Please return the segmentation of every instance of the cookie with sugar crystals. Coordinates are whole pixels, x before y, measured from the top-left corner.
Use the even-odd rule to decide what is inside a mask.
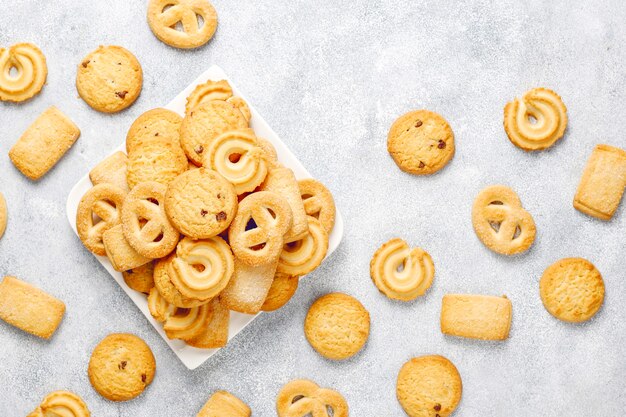
[[[512,302],[505,296],[500,297],[484,295],[460,294],[445,294],[442,300],[440,323],[442,333],[455,336],[487,340],[504,340],[508,338],[512,319]]]
[[[205,404],[196,417],[251,417],[251,409],[242,401],[229,392],[223,391],[216,391]]]

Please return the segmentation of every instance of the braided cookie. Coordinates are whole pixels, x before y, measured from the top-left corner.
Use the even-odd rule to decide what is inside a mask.
[[[215,100],[220,100],[225,101],[233,97],[233,91],[228,81],[224,80],[214,81],[209,79],[207,82],[197,85],[190,95],[187,97],[185,114],[188,114],[189,112],[200,104]]]
[[[506,255],[512,255],[526,251],[534,242],[536,230],[533,218],[522,206],[518,196],[511,188],[501,185],[494,185],[483,189],[475,199],[472,210],[472,223],[477,236],[488,248],[495,252]]]
[[[313,382],[308,380],[294,380],[283,386],[276,399],[276,405],[278,417],[301,417],[309,415],[313,417],[348,417],[349,413],[348,404],[342,395],[337,391],[325,388],[321,388]]]
[[[85,193],[78,205],[76,220],[76,225],[78,234],[85,247],[96,255],[105,256],[106,252],[103,241],[103,236],[104,232],[119,224],[121,217],[120,213],[125,196],[125,192],[122,189],[111,184],[104,183],[95,186]]]
[[[47,67],[45,57],[38,47],[30,43],[20,43],[8,48],[0,48],[0,101],[22,102],[31,98],[35,95],[39,93],[45,83],[47,76]],[[10,73],[13,68],[17,71],[15,77]]]
[[[173,284],[170,277],[173,275],[173,261],[176,255],[171,253],[168,257],[160,259],[156,262],[154,272],[154,279],[155,287],[160,295],[169,303],[180,308],[191,308],[199,306],[206,303],[206,301],[192,299],[187,297],[183,296]]]
[[[251,417],[251,410],[243,401],[226,391],[216,391],[205,404],[196,417]]]
[[[299,281],[299,277],[285,274],[280,272],[276,272],[273,280],[266,297],[261,307],[261,310],[266,311],[274,311],[284,306],[294,295],[298,287]]]
[[[372,280],[380,291],[390,298],[405,301],[409,301],[423,295],[431,286],[435,272],[433,261],[428,253],[419,248],[410,249],[406,242],[399,238],[394,238],[384,244],[375,252],[370,263],[370,272]]]
[[[206,0],[150,0],[147,13],[147,17],[150,28],[156,37],[163,42],[173,47],[187,49],[196,48],[202,46],[212,38],[217,28],[217,15],[213,6]],[[175,28],[180,22],[182,30]],[[199,24],[199,17],[203,23]]]
[[[192,338],[186,340],[187,344],[194,347],[206,349],[213,348],[219,348],[224,346],[228,343],[229,330],[230,312],[227,308],[223,306],[218,297],[216,297],[207,304],[209,311],[206,321],[201,332]]]
[[[298,183],[306,214],[317,218],[321,223],[328,234],[330,234],[334,226],[336,209],[333,197],[329,190],[320,182],[314,179],[298,180]]]
[[[285,274],[302,276],[311,272],[317,268],[325,258],[328,248],[328,235],[320,221],[311,216],[307,216],[309,233],[303,239],[293,242],[284,245],[278,261],[277,271]]]
[[[37,408],[26,417],[90,417],[90,413],[84,401],[77,395],[68,391],[55,391],[48,394]]]
[[[534,88],[523,95],[521,99],[517,98],[505,105],[504,112],[504,128],[511,142],[518,147],[527,151],[546,149],[551,146],[564,135],[567,123],[567,110],[560,97],[554,91],[544,88]]]

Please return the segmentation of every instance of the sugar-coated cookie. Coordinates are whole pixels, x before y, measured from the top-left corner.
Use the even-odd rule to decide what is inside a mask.
[[[77,395],[69,391],[55,391],[46,395],[39,406],[26,417],[90,417],[91,414],[84,401]]]
[[[188,49],[200,47],[212,38],[217,28],[217,14],[214,8],[208,0],[150,0],[148,6],[147,17],[150,28],[156,37],[166,44],[178,48]],[[182,26],[182,31],[175,28],[179,22]],[[203,20],[200,25],[198,16]]]
[[[307,215],[308,228],[309,232],[301,239],[284,245],[278,261],[277,271],[288,274],[301,276],[309,273],[316,269],[324,259],[327,253],[329,243],[327,233],[320,221],[313,217]]]
[[[196,417],[251,417],[251,409],[242,401],[231,393],[224,391],[216,391],[205,404]]]
[[[446,417],[453,413],[461,399],[462,393],[462,383],[460,375],[453,363],[443,356],[435,355],[415,357],[404,364],[398,374],[396,391],[397,397],[404,411],[411,417]]]
[[[6,229],[8,218],[8,213],[7,208],[6,201],[1,192],[0,195],[0,240],[2,237]]]
[[[358,300],[348,295],[340,293],[330,293],[319,298],[311,305],[305,319],[304,328],[306,338],[314,349],[323,356],[329,359],[338,360],[346,359],[354,355],[361,350],[369,337],[370,323],[370,317],[368,312]]]
[[[154,262],[151,261],[141,266],[122,271],[122,274],[125,282],[131,289],[148,295],[154,286]]]
[[[39,93],[46,81],[47,75],[47,66],[45,57],[39,48],[35,45],[31,43],[21,43],[13,45],[9,48],[0,48],[0,101],[22,102],[31,98]],[[15,75],[11,75],[12,68],[16,71]]]
[[[292,223],[291,227],[285,235],[284,238],[285,243],[293,242],[304,238],[308,231],[308,224],[307,217],[303,202],[301,197],[299,185],[292,170],[284,167],[279,167],[270,170],[267,175],[260,189],[264,191],[270,191],[279,194],[288,201],[292,214]]]
[[[279,272],[276,272],[273,280],[266,297],[261,307],[261,310],[266,311],[274,311],[284,306],[293,296],[298,288],[299,280],[299,276],[294,276]]]
[[[189,112],[200,104],[215,100],[220,100],[225,101],[233,97],[233,93],[232,88],[227,80],[217,80],[219,81],[209,80],[204,83],[198,84],[192,92],[187,98],[186,105],[186,109],[185,113],[188,114]]]
[[[113,113],[123,110],[135,102],[141,92],[143,80],[143,75],[140,63],[131,52],[121,46],[101,46],[87,55],[77,67],[76,87],[81,98],[95,110],[107,113]]]
[[[122,225],[118,224],[104,232],[102,239],[105,249],[106,254],[112,265],[116,271],[124,271],[139,267],[152,261],[152,258],[141,255],[130,245],[124,234]]]
[[[99,343],[92,352],[88,367],[88,374],[91,384],[100,395],[112,401],[126,401],[139,396],[152,381],[155,375],[156,365],[155,359],[149,346],[140,338],[132,334],[110,334]]]
[[[106,183],[103,183],[95,186],[85,193],[81,199],[78,206],[76,218],[76,225],[78,234],[85,247],[95,254],[101,256],[105,256],[106,252],[103,241],[103,236],[104,232],[121,223],[121,210],[126,193],[120,188],[114,185]]]
[[[326,388],[321,388],[315,383],[309,380],[294,380],[286,384],[280,391],[276,400],[276,405],[278,417],[301,417],[310,415],[314,417],[348,417],[349,413],[348,405],[344,397],[338,392],[334,390]]]
[[[393,123],[388,133],[387,144],[388,151],[400,169],[409,173],[419,175],[431,174],[440,170],[449,162],[455,153],[454,134],[451,128],[445,119],[437,113],[427,110],[417,110],[402,115]]]
[[[37,180],[46,174],[63,156],[72,146],[80,135],[80,129],[65,115],[57,107],[51,106],[42,113],[27,129],[9,151],[9,157],[17,169],[32,180]]]
[[[224,346],[228,343],[229,331],[230,311],[221,304],[219,297],[216,297],[207,304],[209,311],[206,321],[200,333],[193,337],[186,340],[187,344],[196,348],[209,349],[219,348]]]
[[[127,167],[128,159],[126,154],[121,151],[117,151],[106,158],[96,165],[89,173],[89,178],[93,185],[97,185],[103,183],[109,183],[118,186],[128,193],[129,189],[127,182]]]
[[[310,178],[297,181],[298,183],[306,214],[313,217],[317,218],[323,226],[327,233],[330,234],[334,226],[335,220],[336,209],[333,197],[329,190],[320,182],[314,179]]]
[[[146,143],[154,141],[160,141],[166,137],[168,142],[172,142],[180,141],[179,131],[182,121],[182,117],[173,111],[162,108],[155,108],[142,113],[132,124],[129,129],[126,136],[126,149],[128,153]]]
[[[540,150],[545,149],[551,146],[564,135],[568,120],[566,108],[560,96],[550,89],[542,88],[535,88],[526,92],[521,99],[517,98],[505,105],[504,112],[504,128],[511,142],[518,147],[527,151]]]
[[[0,319],[24,331],[44,339],[49,339],[54,333],[61,322],[65,311],[65,303],[32,285],[10,276],[6,276],[0,284]]]
[[[483,295],[459,294],[445,294],[442,300],[440,323],[442,333],[455,336],[487,340],[503,340],[508,339],[512,316],[512,305],[510,300],[504,296],[500,297]]]
[[[155,287],[163,298],[169,303],[180,308],[191,308],[199,306],[206,303],[206,301],[193,299],[183,296],[173,284],[170,277],[173,273],[173,261],[175,257],[174,253],[166,257],[156,261],[154,272],[154,279]]]
[[[566,258],[558,261],[548,267],[544,272],[540,281],[540,295],[545,308],[555,317],[561,320],[571,322],[580,322],[588,320],[595,315],[603,304],[605,288],[601,274],[595,266],[587,260],[582,258]]]
[[[220,297],[222,304],[229,309],[235,311],[247,314],[255,314],[260,311],[272,284],[276,270],[277,260],[256,266],[251,266],[242,262],[239,258],[235,258],[235,269],[232,277],[225,289],[221,292]]]

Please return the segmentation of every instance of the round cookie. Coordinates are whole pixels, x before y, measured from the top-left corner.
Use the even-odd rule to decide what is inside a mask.
[[[282,307],[290,300],[297,290],[299,282],[299,277],[277,272],[276,272],[273,280],[264,302],[261,308],[264,311],[273,311]]]
[[[97,345],[92,353],[88,367],[88,373],[91,384],[100,395],[112,401],[126,401],[139,396],[153,380],[156,366],[155,359],[149,346],[140,338],[131,334],[110,334]]]
[[[81,98],[95,110],[107,113],[119,112],[134,103],[141,91],[143,79],[142,70],[140,64],[134,55],[123,47],[117,46],[101,46],[84,58],[78,66],[76,82],[76,87]]]
[[[398,374],[396,392],[398,400],[406,413],[411,417],[445,417],[453,413],[461,399],[462,391],[462,383],[460,375],[453,363],[443,356],[435,355],[430,355],[413,358],[405,363]]]
[[[182,117],[173,111],[162,108],[156,108],[147,111],[140,115],[132,124],[127,132],[126,141],[126,149],[128,153],[148,142],[152,142],[161,138],[170,138],[170,141],[180,143],[180,139],[179,132],[182,121]]]
[[[324,357],[335,360],[341,360],[349,358],[359,352],[368,339],[370,327],[370,317],[368,312],[360,302],[351,296],[340,293],[331,293],[321,297],[313,303],[307,314],[304,325],[305,336],[313,348]]]
[[[39,48],[33,44],[29,43],[20,43],[14,45],[9,48],[0,48],[0,101],[22,102],[31,98],[40,92],[47,79],[47,66],[45,57]],[[16,71],[15,76],[10,73],[13,68]]]
[[[445,166],[453,156],[455,151],[453,131],[445,119],[438,114],[427,110],[417,110],[402,115],[393,123],[389,131],[387,145],[388,151],[400,169],[406,172],[418,175],[432,174]]]
[[[558,261],[548,267],[544,272],[540,282],[540,295],[545,308],[555,317],[566,322],[583,322],[594,316],[603,304],[605,289],[602,277],[597,268],[590,262],[582,258],[566,258]]]
[[[186,236],[196,239],[207,239],[217,235],[228,228],[236,213],[238,205],[235,188],[219,174],[209,169],[201,168],[184,172],[169,183],[165,197],[165,209],[168,217],[176,229]]]
[[[200,47],[212,38],[217,28],[217,14],[213,6],[206,0],[150,0],[147,15],[149,25],[152,31],[157,38],[168,45],[179,48],[188,49]],[[180,22],[183,30],[178,30],[176,26]],[[199,23],[198,15],[202,20],[203,24]]]
[[[1,192],[0,195],[0,238],[2,238],[6,228],[8,215],[7,210],[6,202]]]
[[[122,272],[125,283],[132,289],[145,294],[149,294],[150,290],[154,287],[154,262],[151,261],[141,266]]]

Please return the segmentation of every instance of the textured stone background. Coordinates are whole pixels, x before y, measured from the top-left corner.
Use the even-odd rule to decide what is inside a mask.
[[[49,77],[42,94],[24,105],[0,104],[0,188],[8,202],[11,217],[5,237],[0,241],[0,274],[14,274],[43,288],[67,302],[67,315],[52,341],[41,341],[0,322],[0,416],[25,416],[50,390],[69,389],[83,396],[95,416],[193,416],[214,389],[228,389],[245,400],[258,416],[274,416],[274,397],[282,385],[292,378],[307,377],[344,393],[354,416],[403,416],[395,397],[395,378],[402,363],[414,355],[440,353],[454,361],[463,377],[464,393],[456,416],[621,416],[626,408],[626,259],[626,210],[623,203],[612,222],[599,222],[574,210],[571,203],[583,166],[594,145],[601,142],[625,147],[626,9],[621,1],[457,1],[447,5],[440,1],[324,1],[213,0],[221,21],[215,38],[196,52],[172,49],[155,39],[145,22],[145,1],[33,0],[4,0],[0,20],[0,46],[31,40],[41,47],[48,59]],[[186,370],[137,309],[71,231],[65,216],[65,199],[72,185],[124,138],[129,124],[143,111],[166,103],[211,64],[220,64],[308,169],[331,188],[347,223],[339,250],[319,269],[305,279],[292,302],[281,311],[261,317],[224,350],[195,371]],[[155,381],[139,399],[122,404],[111,403],[98,396],[87,381],[86,366],[93,346],[109,332],[135,332],[153,348],[159,366]],[[79,99],[74,86],[75,68],[82,57],[100,44],[120,44],[134,52],[143,66],[145,79],[141,97],[129,110],[112,116],[95,112]],[[457,154],[445,170],[427,179],[400,173],[386,151],[386,133],[393,120],[405,111],[425,107],[444,114],[456,133]],[[301,326],[308,307],[318,296],[331,291],[344,291],[360,299],[372,315],[371,337],[365,349],[353,359],[338,364],[324,360],[309,347]],[[469,215],[473,198],[482,187],[501,182],[513,187],[537,222],[538,234],[534,247],[524,255],[507,259],[485,249],[473,233]],[[573,325],[555,320],[543,308],[538,293],[538,277],[551,262],[570,255],[589,258],[605,276],[606,300],[600,313],[587,324]],[[536,85],[556,89],[568,107],[570,120],[565,138],[550,151],[528,154],[509,144],[502,127],[502,108],[507,101]],[[54,103],[82,128],[82,137],[56,168],[36,184],[20,175],[7,158],[9,148],[38,113]],[[382,242],[398,235],[430,252],[437,268],[435,282],[425,297],[406,304],[390,301],[379,293],[369,279],[369,257]],[[503,343],[488,343],[444,337],[439,330],[440,298],[447,292],[507,294],[513,302],[514,318],[510,339]]]

